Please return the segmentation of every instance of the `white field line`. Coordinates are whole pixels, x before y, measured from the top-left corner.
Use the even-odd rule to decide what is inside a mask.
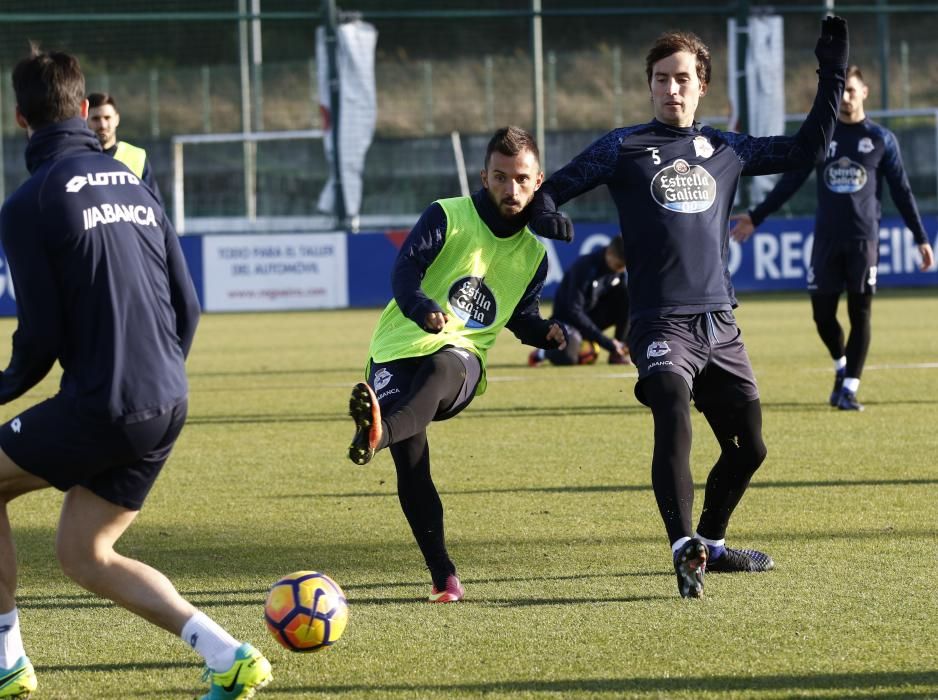
[[[938,362],[929,362],[925,363],[891,364],[869,365],[864,365],[864,371],[879,370],[893,370],[916,369],[938,369]],[[812,372],[821,372],[830,373],[830,368],[822,369],[816,368],[812,368]]]

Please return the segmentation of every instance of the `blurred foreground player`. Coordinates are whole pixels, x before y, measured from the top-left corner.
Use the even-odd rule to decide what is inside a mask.
[[[728,270],[728,220],[740,176],[776,173],[810,166],[828,150],[843,87],[848,54],[846,22],[839,18],[826,18],[815,52],[820,65],[818,91],[811,111],[796,135],[755,138],[746,134],[722,132],[694,122],[699,100],[706,95],[712,74],[709,49],[691,32],[671,32],[660,36],[646,56],[646,72],[655,118],[649,123],[617,129],[599,139],[545,182],[532,203],[531,229],[542,236],[570,238],[569,221],[555,207],[597,186],[607,185],[618,211],[628,267],[630,314],[629,348],[638,370],[635,396],[651,409],[654,421],[652,484],[671,547],[680,596],[701,597],[705,571],[767,571],[774,563],[762,552],[726,548],[725,535],[730,518],[766,454],[759,393],[732,309],[737,305]],[[708,477],[703,508],[696,531],[691,527],[694,487],[689,461],[691,445],[690,399],[705,416],[722,450]]]
[[[539,300],[547,270],[546,250],[527,227],[527,206],[543,179],[536,142],[525,130],[512,126],[498,130],[489,142],[481,175],[482,188],[471,196],[438,200],[425,210],[403,244],[395,263],[392,282],[394,298],[383,311],[372,338],[366,381],[354,386],[349,405],[356,431],[348,453],[351,460],[360,466],[369,462],[376,451],[388,447],[396,467],[399,500],[433,580],[429,602],[443,603],[460,601],[465,594],[445,544],[442,502],[431,478],[427,426],[455,416],[486,390],[486,355],[504,326],[527,345],[562,349],[566,342],[560,325],[540,317]]]
[[[552,318],[564,324],[567,334],[568,345],[564,350],[533,350],[529,356],[529,365],[536,366],[546,360],[556,365],[592,364],[597,358],[596,345],[607,351],[609,364],[629,364],[627,341],[629,307],[626,285],[626,265],[622,236],[617,236],[607,245],[580,256],[565,272],[554,296]],[[611,337],[603,332],[610,327],[614,329]]]
[[[866,117],[864,106],[869,90],[858,66],[851,66],[848,71],[836,127],[825,159],[817,165],[817,205],[813,247],[807,280],[816,330],[834,362],[835,380],[829,403],[840,410],[861,411],[863,407],[856,398],[861,376],[871,341],[871,308],[876,286],[879,251],[879,230],[883,178],[887,182],[893,199],[919,250],[923,272],[932,266],[934,258],[902,161],[897,140],[892,132]],[[729,234],[736,240],[744,243],[757,226],[795,194],[815,168],[810,167],[785,174],[761,203],[749,212],[732,217],[734,225]],[[836,314],[840,296],[845,289],[850,330],[847,341]]]
[[[176,235],[154,195],[120,163],[102,153],[99,142],[85,124],[89,104],[84,98],[84,77],[74,56],[32,48],[31,55],[18,63],[13,72],[17,123],[27,131],[26,161],[31,177],[7,199],[0,214],[3,247],[14,278],[18,319],[9,366],[0,374],[0,404],[11,402],[42,380],[58,360],[63,370],[59,392],[0,426],[0,698],[25,698],[36,688],[35,674],[23,646],[15,603],[16,561],[7,503],[23,494],[52,486],[65,493],[56,538],[56,554],[64,573],[84,588],[181,637],[205,659],[212,684],[206,699],[247,698],[271,679],[270,663],[252,646],[238,641],[183,598],[161,572],[115,551],[115,544],[136,517],[186,421],[188,386],[184,363],[193,340],[199,315],[198,301]]]

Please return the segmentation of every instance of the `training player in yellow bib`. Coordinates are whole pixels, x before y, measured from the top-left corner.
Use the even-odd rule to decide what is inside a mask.
[[[108,93],[93,93],[88,96],[89,105],[88,126],[97,136],[103,151],[125,165],[152,190],[160,204],[164,204],[145,149],[117,139],[117,128],[120,123],[120,115],[114,97]]]
[[[481,176],[483,187],[472,196],[438,200],[423,213],[403,245],[395,264],[392,282],[394,297],[382,314],[372,337],[366,381],[354,386],[349,410],[357,428],[348,455],[355,464],[367,464],[378,450],[388,447],[396,466],[399,500],[433,579],[430,602],[456,602],[465,594],[445,545],[442,503],[430,475],[427,425],[453,417],[486,389],[486,353],[505,326],[524,343],[537,347],[562,349],[567,343],[561,326],[540,316],[539,301],[547,270],[546,250],[527,227],[527,206],[543,179],[536,142],[528,132],[511,125],[496,132],[489,143]]]

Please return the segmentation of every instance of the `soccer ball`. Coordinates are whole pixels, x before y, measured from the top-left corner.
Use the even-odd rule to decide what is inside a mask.
[[[271,586],[265,605],[264,614],[266,625],[278,643],[289,650],[297,652],[311,652],[330,647],[341,637],[347,624],[349,612],[346,596],[338,584],[325,574],[313,571],[297,571],[282,578]]]
[[[599,345],[593,342],[588,340],[582,340],[578,355],[578,364],[582,365],[595,363],[598,357]]]

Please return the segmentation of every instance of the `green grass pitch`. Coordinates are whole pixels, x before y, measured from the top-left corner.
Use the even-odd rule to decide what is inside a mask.
[[[704,600],[680,600],[650,483],[651,417],[633,397],[634,369],[604,364],[576,368],[526,367],[527,349],[506,331],[490,355],[490,390],[457,419],[430,427],[434,476],[444,501],[450,550],[468,592],[464,604],[427,605],[430,582],[397,502],[392,461],[382,452],[368,467],[355,467],[345,456],[353,425],[346,415],[349,389],[359,379],[378,310],[205,316],[190,359],[191,419],[138,520],[118,548],[165,571],[182,593],[238,636],[257,644],[273,662],[275,679],[259,698],[938,698],[938,298],[933,288],[918,292],[881,291],[873,307],[874,338],[860,393],[866,412],[846,415],[826,406],[832,372],[803,295],[744,296],[737,314],[761,388],[769,455],[732,521],[728,542],[770,551],[778,569],[765,575],[708,575]],[[59,573],[52,547],[61,493],[48,491],[25,496],[9,505],[20,562],[18,598],[25,642],[40,679],[36,698],[190,698],[203,691],[199,660],[181,641],[79,588]],[[262,607],[268,585],[298,568],[321,570],[336,578],[349,596],[351,616],[344,638],[332,649],[312,655],[292,654],[278,647],[263,626]],[[703,417],[695,413],[692,464],[699,491],[717,451]],[[3,420],[57,389],[52,377],[3,412]],[[15,321],[6,319],[0,333],[8,338]]]

